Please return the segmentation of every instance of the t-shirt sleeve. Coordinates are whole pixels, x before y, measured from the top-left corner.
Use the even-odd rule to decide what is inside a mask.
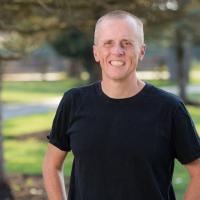
[[[69,125],[70,119],[71,101],[71,96],[69,91],[63,95],[63,96],[59,104],[55,115],[50,133],[47,137],[49,140],[49,142],[58,148],[63,151],[69,151],[71,150],[70,143],[70,139],[68,134],[67,133]]]
[[[172,128],[174,149],[175,151],[175,156],[182,164],[186,164],[191,162],[200,157],[200,139],[198,135],[193,121],[190,115],[185,106],[182,102],[179,102],[179,103],[174,111],[173,116],[173,123]]]

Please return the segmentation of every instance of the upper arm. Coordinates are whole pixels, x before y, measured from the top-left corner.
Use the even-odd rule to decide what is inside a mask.
[[[58,148],[52,144],[50,143],[49,142],[46,154],[44,160],[44,166],[49,167],[50,167],[50,166],[55,168],[61,170],[65,159],[67,155],[67,151],[63,151]]]
[[[185,166],[188,171],[188,172],[192,178],[197,176],[200,177],[200,158],[199,158],[195,160],[194,161],[187,164]]]

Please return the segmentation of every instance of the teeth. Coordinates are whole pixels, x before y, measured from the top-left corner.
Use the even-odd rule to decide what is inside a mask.
[[[122,61],[111,61],[111,63],[110,61],[111,65],[116,66],[121,66],[125,63]]]

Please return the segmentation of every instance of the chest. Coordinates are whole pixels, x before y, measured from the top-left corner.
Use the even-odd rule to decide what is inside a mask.
[[[169,151],[170,145],[167,139],[162,135],[167,135],[169,130],[164,126],[163,127],[159,112],[155,112],[153,113],[145,109],[136,109],[133,107],[109,107],[109,106],[103,109],[96,109],[92,107],[85,109],[80,110],[75,117],[68,131],[70,138],[70,142],[72,150],[75,156],[79,156],[102,155],[114,155],[118,154],[129,155],[136,158],[137,157],[151,159],[162,157],[163,152]],[[157,151],[159,146],[160,151],[161,152]]]

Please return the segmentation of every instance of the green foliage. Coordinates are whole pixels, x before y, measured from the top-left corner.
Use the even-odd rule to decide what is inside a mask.
[[[75,27],[71,26],[73,27],[68,27],[68,30],[66,30],[60,33],[57,38],[54,42],[52,42],[54,48],[62,55],[73,58],[79,58],[83,56],[83,54],[91,48],[90,43],[89,45],[88,37],[76,27]],[[89,47],[90,45],[90,48],[87,47]]]
[[[66,57],[82,60],[84,67],[86,67],[86,69],[89,69],[94,61],[93,55],[92,51],[93,37],[89,37],[91,36],[87,34],[84,34],[81,30],[74,26],[70,26],[72,27],[68,27],[68,29],[61,32],[60,33],[55,40],[51,42],[52,45],[58,53]]]

